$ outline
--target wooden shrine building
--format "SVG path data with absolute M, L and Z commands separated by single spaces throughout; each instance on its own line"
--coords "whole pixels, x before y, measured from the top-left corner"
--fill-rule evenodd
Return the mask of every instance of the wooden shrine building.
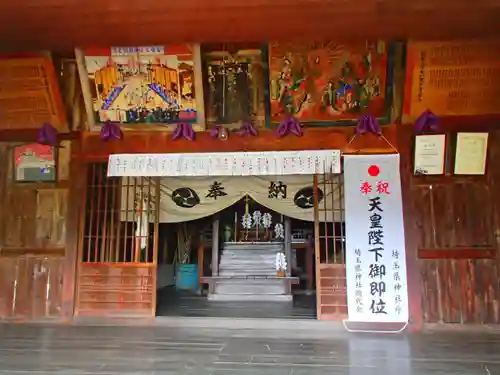
M 353 320 L 355 306 L 362 307 L 362 290 L 390 298 L 383 303 L 409 313 L 397 328 L 423 329 L 426 324 L 500 324 L 500 202 L 495 193 L 500 189 L 500 98 L 500 13 L 490 1 L 461 6 L 451 2 L 316 3 L 309 2 L 240 4 L 217 1 L 201 5 L 190 0 L 177 3 L 174 11 L 156 0 L 121 6 L 117 0 L 105 10 L 100 3 L 89 3 L 84 16 L 74 3 L 32 8 L 16 3 L 1 6 L 0 113 L 0 319 L 8 321 L 70 321 L 84 317 L 116 317 L 153 318 L 167 315 L 208 316 L 235 309 L 230 317 L 246 313 L 234 306 L 249 302 L 259 308 L 246 310 L 250 317 L 286 317 L 338 321 Z M 389 189 L 394 192 L 392 210 L 385 205 L 385 231 L 373 231 L 366 243 L 383 245 L 399 235 L 401 248 L 387 248 L 393 255 L 374 287 L 358 274 L 374 271 L 361 253 L 378 249 L 355 246 L 354 206 L 364 197 L 375 203 Z M 369 170 L 358 182 L 348 164 L 365 159 Z M 399 163 L 385 176 L 382 165 L 389 159 Z M 369 322 L 377 327 L 392 322 L 389 318 Z M 372 215 L 370 229 L 378 228 Z

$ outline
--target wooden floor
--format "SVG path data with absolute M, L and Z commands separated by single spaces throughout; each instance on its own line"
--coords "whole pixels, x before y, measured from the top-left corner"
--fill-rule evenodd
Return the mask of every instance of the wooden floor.
M 278 331 L 255 330 L 241 331 L 222 329 L 197 329 L 160 327 L 156 326 L 144 327 L 14 325 L 0 324 L 0 374 L 17 375 L 168 375 L 381 375 L 493 375 L 500 374 L 500 334 L 456 333 L 441 333 L 414 335 L 354 335 L 343 332 L 334 333 L 327 339 L 281 337 Z
M 255 301 L 234 302 L 208 301 L 206 296 L 201 296 L 194 293 L 184 292 L 179 292 L 172 288 L 167 287 L 159 291 L 157 298 L 157 316 L 207 317 L 249 318 L 294 319 L 316 319 L 316 302 L 315 295 L 295 295 L 293 303 L 283 302 L 253 302 Z

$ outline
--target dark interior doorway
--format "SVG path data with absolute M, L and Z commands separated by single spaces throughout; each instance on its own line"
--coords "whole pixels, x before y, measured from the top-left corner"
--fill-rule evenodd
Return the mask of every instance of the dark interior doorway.
M 214 218 L 211 216 L 188 223 L 159 224 L 159 233 L 157 303 L 156 316 L 212 317 L 249 318 L 316 319 L 316 306 L 314 264 L 306 262 L 307 255 L 314 262 L 314 251 L 307 250 L 307 246 L 312 246 L 314 223 L 297 220 L 291 220 L 293 253 L 291 272 L 300 282 L 292 287 L 293 301 L 276 303 L 267 301 L 213 301 L 207 299 L 208 285 L 200 283 L 195 290 L 179 290 L 176 286 L 176 276 L 179 265 L 179 257 L 176 253 L 179 245 L 179 231 L 184 231 L 187 224 L 193 234 L 191 241 L 189 259 L 191 264 L 196 264 L 200 274 L 206 277 L 211 277 L 212 253 L 212 223 Z M 243 199 L 232 206 L 218 213 L 219 224 L 219 238 L 221 244 L 228 241 L 241 241 L 244 236 L 250 241 L 272 240 L 265 233 L 255 234 L 244 233 L 241 229 L 240 220 L 235 220 L 235 216 L 240 219 L 246 210 L 272 213 L 273 221 L 283 221 L 282 215 L 272 211 L 251 200 Z

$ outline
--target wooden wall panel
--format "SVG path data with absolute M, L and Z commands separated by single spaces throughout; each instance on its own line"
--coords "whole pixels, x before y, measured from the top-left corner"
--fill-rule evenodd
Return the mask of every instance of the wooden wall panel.
M 0 233 L 0 318 L 10 318 L 28 320 L 35 320 L 47 318 L 60 318 L 61 313 L 63 276 L 66 251 L 66 226 L 68 202 L 68 173 L 61 174 L 57 183 L 17 183 L 13 181 L 12 162 L 14 144 L 2 143 L 0 147 L 0 162 L 3 167 L 0 171 Z M 69 170 L 69 156 L 61 152 L 58 169 Z
M 78 291 L 75 315 L 80 316 L 112 315 L 121 316 L 151 316 L 154 305 L 154 295 L 156 291 L 155 280 L 153 275 L 156 265 L 150 264 L 128 264 L 84 263 L 80 263 L 78 275 Z
M 37 320 L 47 318 L 57 318 L 60 313 L 62 293 L 63 257 L 18 256 L 14 257 L 0 257 L 0 316 L 4 318 L 11 318 L 29 320 Z
M 41 247 L 64 247 L 66 235 L 66 218 L 68 194 L 67 189 L 57 189 L 55 190 L 39 190 L 37 193 L 37 201 L 36 206 L 37 210 L 36 217 L 36 233 L 37 245 Z
M 346 275 L 345 264 L 321 264 L 319 270 L 320 275 L 319 280 L 321 289 L 319 294 L 320 298 L 318 305 L 319 310 L 317 315 L 322 319 L 335 319 L 337 320 L 347 318 L 347 298 Z
M 457 181 L 449 183 L 421 185 L 412 188 L 412 195 L 417 213 L 415 219 L 420 231 L 419 246 L 426 249 L 445 248 L 453 249 L 457 248 L 496 247 L 494 233 L 493 208 L 490 202 L 491 198 L 490 187 L 484 183 L 464 182 Z
M 429 323 L 490 324 L 500 323 L 500 284 L 498 280 L 500 276 L 499 246 L 500 232 L 500 207 L 497 192 L 500 188 L 500 133 L 494 124 L 488 126 L 483 123 L 480 131 L 489 131 L 490 134 L 486 175 L 474 177 L 448 175 L 444 176 L 414 177 L 412 172 L 413 160 L 411 153 L 414 139 L 410 127 L 404 125 L 400 130 L 400 149 L 403 153 L 401 171 L 405 189 L 403 193 L 405 205 L 405 231 L 407 238 L 407 251 L 409 259 L 417 259 L 418 276 L 420 287 L 419 295 L 410 295 L 411 303 L 415 303 L 418 297 L 421 308 L 423 321 Z M 474 131 L 473 126 L 445 122 L 443 130 L 453 137 L 456 131 Z M 446 170 L 452 170 L 451 157 Z
M 452 260 L 442 259 L 440 260 L 427 260 L 419 262 L 422 281 L 422 305 L 424 313 L 424 321 L 432 323 L 467 323 L 496 324 L 500 323 L 500 301 L 497 260 L 469 259 Z

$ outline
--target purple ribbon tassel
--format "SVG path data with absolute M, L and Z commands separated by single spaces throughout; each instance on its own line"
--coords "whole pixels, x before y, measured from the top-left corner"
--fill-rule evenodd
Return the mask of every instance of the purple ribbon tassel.
M 123 138 L 123 133 L 119 124 L 117 123 L 112 122 L 108 120 L 102 125 L 100 133 L 100 137 L 102 141 L 106 142 L 114 140 L 119 140 Z
M 299 137 L 303 135 L 303 131 L 302 129 L 303 125 L 292 116 L 288 116 L 283 120 L 281 121 L 276 131 L 276 133 L 278 137 L 282 137 L 286 136 L 291 133 L 294 134 Z
M 57 137 L 58 133 L 54 126 L 48 123 L 45 123 L 40 129 L 37 135 L 37 142 L 40 144 L 51 146 L 56 146 L 57 144 Z
M 356 136 L 359 136 L 365 133 L 372 133 L 378 136 L 382 135 L 381 134 L 381 129 L 379 124 L 377 120 L 374 116 L 370 115 L 363 115 L 360 119 L 356 127 Z
M 221 126 L 214 126 L 210 131 L 210 137 L 213 138 L 217 138 L 219 135 L 222 130 L 223 132 L 223 127 Z
M 190 123 L 179 123 L 176 127 L 173 133 L 172 140 L 177 140 L 181 138 L 184 138 L 190 141 L 194 141 L 195 139 L 195 133 Z
M 421 134 L 427 131 L 439 131 L 439 119 L 434 113 L 429 110 L 427 110 L 420 115 L 417 119 L 415 123 L 414 130 L 416 134 Z
M 249 121 L 244 121 L 240 129 L 239 128 L 239 133 L 243 136 L 257 136 L 258 134 L 258 132 L 253 123 Z

